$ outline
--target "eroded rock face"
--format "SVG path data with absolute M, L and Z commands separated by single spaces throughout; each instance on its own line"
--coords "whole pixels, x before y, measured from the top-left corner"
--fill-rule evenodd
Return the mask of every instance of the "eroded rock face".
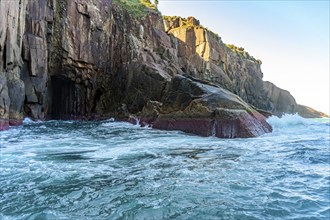
M 273 131 L 271 127 L 266 121 L 264 116 L 259 113 L 237 96 L 230 92 L 217 86 L 201 82 L 193 79 L 178 75 L 173 78 L 163 98 L 163 106 L 158 110 L 150 104 L 146 108 L 151 109 L 149 118 L 145 114 L 143 118 L 148 118 L 147 122 L 151 123 L 153 128 L 169 130 L 178 130 L 203 136 L 214 136 L 223 138 L 254 137 Z M 158 115 L 155 120 L 156 115 Z
M 78 119 L 97 118 L 100 111 L 102 111 L 102 103 L 110 104 L 104 100 L 105 91 L 110 83 L 111 59 L 110 53 L 111 17 L 111 1 L 105 0 L 98 1 L 88 0 L 57 0 L 54 20 L 52 24 L 52 31 L 49 70 L 50 83 L 49 88 L 49 102 L 48 115 L 54 118 L 68 119 L 73 118 Z
M 263 83 L 263 91 L 265 94 L 267 98 L 265 100 L 269 103 L 268 106 L 267 110 L 271 111 L 274 115 L 280 116 L 286 113 L 289 114 L 293 114 L 297 112 L 298 110 L 298 106 L 293 96 L 287 91 L 279 88 L 272 83 L 267 81 Z
M 169 66 L 164 63 L 157 52 L 162 45 L 170 46 L 170 37 L 164 32 L 159 31 L 163 28 L 162 18 L 156 13 L 151 11 L 149 15 L 139 20 L 131 16 L 125 9 L 111 4 L 111 1 L 76 0 L 72 1 L 61 0 L 60 18 L 54 22 L 50 73 L 51 81 L 51 101 L 49 109 L 49 114 L 57 118 L 100 118 L 114 116 L 122 117 L 122 113 L 118 110 L 124 104 L 130 113 L 140 112 L 148 99 L 157 100 L 161 98 L 163 89 L 171 77 L 164 67 Z
M 22 123 L 23 115 L 24 89 L 24 84 L 20 77 L 20 73 L 23 66 L 23 63 L 21 55 L 22 47 L 22 43 L 25 27 L 25 12 L 26 0 L 17 0 L 7 1 L 1 0 L 0 3 L 0 101 L 0 129 L 6 129 L 9 124 L 14 125 L 18 125 Z
M 55 8 L 55 1 L 39 0 L 32 1 L 27 1 L 27 5 L 26 9 L 27 11 L 25 19 L 25 30 L 23 38 L 22 59 L 23 57 L 24 65 L 21 74 L 21 78 L 24 82 L 25 86 L 25 102 L 24 109 L 26 116 L 27 116 L 33 119 L 45 119 L 48 112 L 48 95 L 49 73 L 49 61 L 50 57 L 49 55 L 52 48 L 51 40 L 53 33 L 53 27 Z

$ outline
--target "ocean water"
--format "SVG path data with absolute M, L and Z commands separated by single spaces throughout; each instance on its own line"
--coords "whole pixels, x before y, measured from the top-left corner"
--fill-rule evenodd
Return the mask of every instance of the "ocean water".
M 199 137 L 176 131 L 162 131 L 111 121 L 89 122 L 65 121 L 33 122 L 27 119 L 23 125 L 0 133 L 0 219 L 163 219 L 330 219 L 330 119 L 304 119 L 296 115 L 287 115 L 280 119 L 272 116 L 269 120 L 275 131 L 257 138 L 243 139 L 224 139 Z

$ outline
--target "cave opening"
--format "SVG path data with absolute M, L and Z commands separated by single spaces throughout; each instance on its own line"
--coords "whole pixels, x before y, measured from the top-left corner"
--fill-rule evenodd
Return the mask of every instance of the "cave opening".
M 77 84 L 69 79 L 61 76 L 55 75 L 57 76 L 52 76 L 51 80 L 52 84 L 52 119 L 75 119 L 81 116 L 85 115 L 86 111 L 86 89 L 81 85 Z

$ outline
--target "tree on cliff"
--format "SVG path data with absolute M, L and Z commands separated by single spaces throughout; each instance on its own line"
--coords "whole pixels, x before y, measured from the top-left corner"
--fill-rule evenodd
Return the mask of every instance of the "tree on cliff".
M 154 3 L 157 9 L 157 5 L 158 7 L 159 1 L 158 0 L 155 0 Z

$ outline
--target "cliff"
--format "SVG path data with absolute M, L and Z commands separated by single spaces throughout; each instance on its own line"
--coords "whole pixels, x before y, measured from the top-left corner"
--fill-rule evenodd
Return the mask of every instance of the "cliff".
M 25 0 L 0 1 L 0 129 L 6 129 L 10 125 L 19 125 L 25 116 L 34 119 L 95 119 L 113 117 L 124 120 L 129 120 L 129 114 L 139 114 L 144 109 L 150 123 L 158 123 L 159 128 L 188 130 L 172 123 L 172 126 L 162 126 L 157 118 L 178 117 L 176 121 L 199 116 L 193 123 L 201 119 L 210 119 L 208 133 L 213 129 L 216 120 L 224 120 L 216 115 L 220 108 L 225 108 L 227 103 L 236 103 L 226 107 L 230 113 L 225 120 L 233 135 L 220 135 L 220 128 L 217 136 L 226 137 L 255 136 L 271 130 L 264 122 L 264 118 L 256 110 L 263 112 L 269 111 L 277 115 L 296 112 L 298 107 L 293 97 L 288 93 L 267 82 L 262 82 L 261 62 L 255 59 L 243 50 L 232 45 L 225 45 L 218 36 L 200 25 L 198 20 L 191 17 L 187 19 L 176 17 L 163 17 L 149 1 L 127 0 L 42 0 L 29 1 Z M 211 83 L 209 90 L 201 89 L 198 97 L 194 96 L 190 98 L 178 96 L 176 101 L 186 102 L 179 108 L 173 106 L 172 98 L 187 85 L 172 80 L 186 82 L 199 88 Z M 162 103 L 151 119 L 147 107 L 151 102 Z M 197 114 L 201 109 L 187 112 L 183 107 L 196 105 L 207 109 L 208 114 Z M 184 112 L 184 116 L 176 113 L 179 111 Z M 249 131 L 239 133 L 249 127 Z M 202 134 L 198 131 L 190 133 Z M 173 111 L 169 111 L 171 105 Z
M 241 47 L 237 47 L 229 44 L 224 44 L 219 36 L 200 25 L 199 21 L 192 17 L 186 19 L 179 17 L 174 17 L 164 16 L 165 30 L 168 33 L 178 39 L 177 47 L 178 49 L 178 61 L 181 67 L 192 76 L 205 80 L 213 82 L 225 88 L 241 97 L 245 101 L 259 109 L 268 111 L 275 115 L 280 116 L 284 113 L 293 113 L 297 112 L 298 106 L 293 96 L 288 92 L 277 87 L 273 83 L 262 81 L 263 75 L 260 67 L 262 62 L 254 58 Z

